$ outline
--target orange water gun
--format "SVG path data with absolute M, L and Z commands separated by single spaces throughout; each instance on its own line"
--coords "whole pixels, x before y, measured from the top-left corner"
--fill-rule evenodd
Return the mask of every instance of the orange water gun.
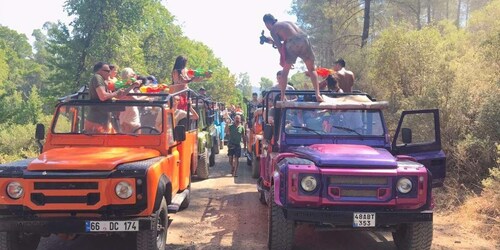
M 157 85 L 145 85 L 140 87 L 139 89 L 141 93 L 159 93 L 163 91 L 166 92 L 168 92 L 168 86 L 165 84 L 159 84 Z
M 334 73 L 334 70 L 326 68 L 317 68 L 316 71 L 318 75 L 324 78 L 328 77 L 328 75 L 330 75 Z

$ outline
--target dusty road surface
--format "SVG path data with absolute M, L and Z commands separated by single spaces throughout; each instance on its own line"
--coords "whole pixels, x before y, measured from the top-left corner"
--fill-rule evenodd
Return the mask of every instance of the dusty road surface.
M 250 168 L 246 164 L 246 160 L 240 157 L 239 177 L 234 178 L 229 175 L 229 167 L 225 148 L 216 158 L 217 165 L 211 169 L 210 178 L 204 181 L 193 179 L 191 203 L 187 209 L 176 214 L 170 214 L 171 223 L 168 232 L 167 249 L 267 249 L 267 207 L 259 202 L 254 179 L 251 178 Z M 319 231 L 307 226 L 299 226 L 296 231 L 294 249 L 347 249 L 351 250 L 362 249 L 387 250 L 396 249 L 392 240 L 390 233 L 383 233 L 340 231 Z M 433 249 L 494 249 L 498 247 L 460 228 L 460 222 L 452 222 L 441 216 L 435 214 Z M 94 250 L 135 249 L 135 243 L 133 237 L 122 238 L 117 236 L 83 236 L 71 241 L 65 241 L 56 236 L 43 238 L 38 250 Z

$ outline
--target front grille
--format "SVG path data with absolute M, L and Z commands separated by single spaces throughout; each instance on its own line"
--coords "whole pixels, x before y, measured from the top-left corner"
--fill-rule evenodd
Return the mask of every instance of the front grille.
M 387 177 L 378 177 L 358 176 L 333 176 L 329 178 L 329 181 L 331 185 L 387 185 L 389 181 Z
M 369 189 L 341 189 L 340 192 L 340 196 L 343 197 L 377 197 L 377 190 Z
M 98 188 L 98 183 L 96 182 L 35 182 L 34 185 L 34 189 L 37 190 L 97 190 Z
M 98 203 L 100 199 L 100 194 L 98 193 L 90 193 L 85 196 L 47 196 L 41 193 L 32 193 L 31 196 L 31 201 L 35 204 L 39 206 L 42 206 L 46 204 L 60 203 L 73 204 L 79 204 L 94 205 Z

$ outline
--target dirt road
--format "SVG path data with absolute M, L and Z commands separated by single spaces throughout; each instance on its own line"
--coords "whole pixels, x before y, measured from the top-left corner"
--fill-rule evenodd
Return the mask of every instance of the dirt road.
M 168 232 L 167 249 L 267 249 L 267 207 L 259 202 L 254 179 L 251 178 L 250 168 L 246 164 L 246 160 L 240 158 L 239 177 L 234 178 L 229 175 L 229 168 L 225 149 L 216 158 L 217 165 L 211 169 L 210 178 L 202 181 L 194 179 L 192 189 L 192 199 L 189 208 L 176 214 L 170 214 L 171 223 Z M 390 233 L 382 233 L 339 231 L 318 231 L 306 226 L 300 226 L 296 231 L 295 245 L 293 249 L 382 249 L 386 250 L 395 249 Z M 494 245 L 460 229 L 460 222 L 452 222 L 437 214 L 435 218 L 433 249 L 495 249 Z M 43 239 L 38 249 L 76 250 L 125 249 L 134 249 L 135 244 L 132 238 L 125 239 L 115 236 L 83 236 L 71 241 L 64 241 L 55 236 Z

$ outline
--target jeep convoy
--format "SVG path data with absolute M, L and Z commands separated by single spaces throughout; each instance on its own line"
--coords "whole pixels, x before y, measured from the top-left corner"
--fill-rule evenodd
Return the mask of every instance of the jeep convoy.
M 168 215 L 188 207 L 190 200 L 191 176 L 195 174 L 202 179 L 208 178 L 209 165 L 215 164 L 214 158 L 223 142 L 221 137 L 220 104 L 204 99 L 189 89 L 170 94 L 137 94 L 149 96 L 149 100 L 96 102 L 85 99 L 87 92 L 83 89 L 75 94 L 62 99 L 57 105 L 52 123 L 46 134 L 44 125 L 38 124 L 35 136 L 40 146 L 40 157 L 0 164 L 0 249 L 36 249 L 41 237 L 56 233 L 71 238 L 79 234 L 117 234 L 136 237 L 137 249 L 165 249 L 168 229 Z M 324 93 L 325 103 L 314 102 L 314 91 L 285 91 L 295 101 L 279 102 L 279 91 L 270 91 L 264 99 L 263 107 L 254 112 L 248 127 L 248 159 L 252 166 L 252 175 L 256 179 L 260 202 L 268 205 L 268 244 L 270 249 L 292 249 L 295 227 L 301 223 L 334 230 L 376 230 L 391 231 L 398 249 L 431 249 L 433 208 L 432 188 L 440 185 L 444 182 L 446 157 L 441 148 L 438 110 L 403 111 L 392 141 L 382 113 L 389 103 L 377 100 L 364 93 Z M 189 107 L 182 119 L 177 114 L 172 100 L 179 94 L 194 100 L 193 107 L 200 118 L 193 120 Z M 141 126 L 132 129 L 119 118 L 129 110 L 139 110 Z M 89 119 L 96 111 L 109 118 L 99 129 Z
M 190 201 L 191 174 L 196 173 L 198 153 L 198 127 L 193 125 L 188 110 L 186 123 L 178 125 L 172 107 L 172 97 L 176 95 L 196 95 L 190 89 L 173 94 L 147 94 L 151 99 L 147 101 L 120 101 L 98 102 L 85 99 L 86 91 L 81 91 L 60 101 L 56 107 L 54 117 L 39 157 L 0 165 L 0 185 L 2 192 L 0 196 L 0 246 L 1 250 L 18 249 L 36 249 L 42 235 L 65 234 L 69 237 L 80 234 L 103 234 L 118 233 L 128 237 L 132 236 L 137 238 L 137 249 L 165 249 L 168 226 L 168 213 L 174 213 L 188 206 Z M 118 118 L 129 110 L 139 110 L 141 126 L 130 130 Z M 109 119 L 98 126 L 102 129 L 96 130 L 89 119 L 96 111 Z M 45 140 L 45 127 L 38 123 L 36 133 L 37 140 Z
M 296 96 L 296 101 L 278 102 L 279 94 L 272 100 L 266 97 L 264 111 L 265 120 L 262 153 L 260 160 L 260 175 L 257 186 L 261 202 L 269 206 L 268 244 L 270 249 L 292 249 L 295 226 L 303 223 L 334 230 L 378 230 L 391 231 L 398 249 L 431 249 L 433 226 L 433 208 L 432 187 L 441 185 L 445 177 L 445 155 L 441 149 L 438 110 L 403 111 L 392 142 L 381 110 L 388 106 L 388 102 L 378 101 L 363 93 L 324 94 L 325 103 L 314 102 L 313 91 L 286 91 L 286 95 Z

